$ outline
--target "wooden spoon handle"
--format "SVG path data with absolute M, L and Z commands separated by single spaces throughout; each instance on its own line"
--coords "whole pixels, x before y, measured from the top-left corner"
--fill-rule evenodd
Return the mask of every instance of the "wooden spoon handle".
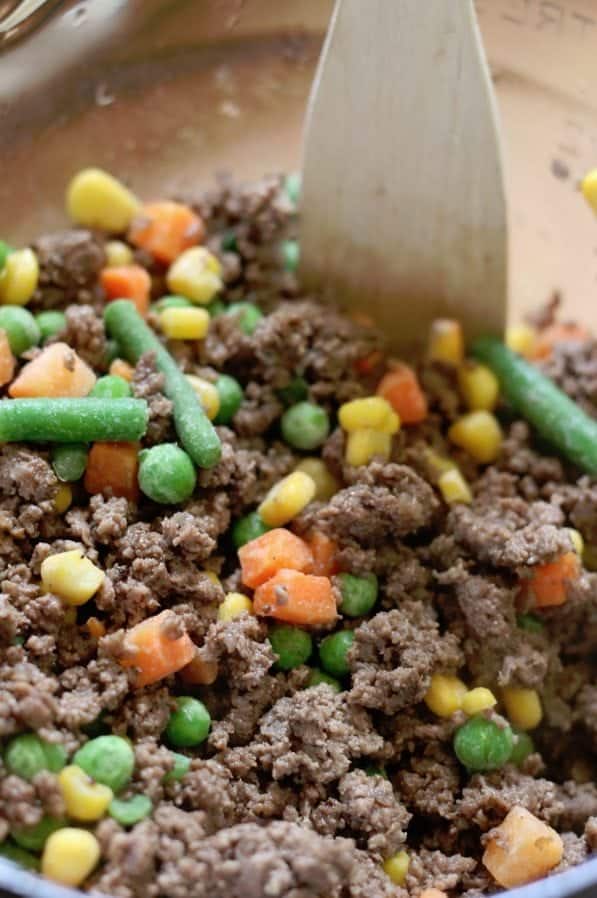
M 371 313 L 397 347 L 408 348 L 424 340 L 429 321 L 440 316 L 460 318 L 469 336 L 502 332 L 506 321 L 507 259 L 506 212 L 495 103 L 471 0 L 338 0 L 319 64 L 308 110 L 303 172 L 301 244 L 301 273 L 307 286 L 327 289 L 346 307 Z

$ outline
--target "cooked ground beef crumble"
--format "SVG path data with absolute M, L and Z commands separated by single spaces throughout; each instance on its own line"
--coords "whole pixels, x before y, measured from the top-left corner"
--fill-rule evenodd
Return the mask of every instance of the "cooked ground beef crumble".
M 86 491 L 82 482 L 72 483 L 72 503 L 66 512 L 55 510 L 60 485 L 47 450 L 27 443 L 0 446 L 0 738 L 31 731 L 72 755 L 91 738 L 107 732 L 132 739 L 136 766 L 121 798 L 142 794 L 151 800 L 151 813 L 129 828 L 109 816 L 89 825 L 101 847 L 101 861 L 83 887 L 122 898 L 415 898 L 431 887 L 465 898 L 489 895 L 500 889 L 482 860 L 488 834 L 516 807 L 523 807 L 561 834 L 564 854 L 554 873 L 585 860 L 597 847 L 595 646 L 597 637 L 597 507 L 596 482 L 539 445 L 527 424 L 499 406 L 505 439 L 496 461 L 483 465 L 447 441 L 447 427 L 467 411 L 450 365 L 424 360 L 416 368 L 430 411 L 422 423 L 404 425 L 392 439 L 391 456 L 354 467 L 346 462 L 346 432 L 336 424 L 316 454 L 290 448 L 279 433 L 283 390 L 299 375 L 310 400 L 324 407 L 333 422 L 342 403 L 373 394 L 385 366 L 380 335 L 301 292 L 296 276 L 281 263 L 281 241 L 296 238 L 296 215 L 280 177 L 244 187 L 225 181 L 194 205 L 207 228 L 206 246 L 222 260 L 223 303 L 251 300 L 264 314 L 251 334 L 231 315 L 213 317 L 204 340 L 166 342 L 183 371 L 214 383 L 220 372 L 236 377 L 245 397 L 231 421 L 216 428 L 223 447 L 220 463 L 199 473 L 193 496 L 176 507 Z M 342 690 L 310 684 L 310 665 L 282 670 L 268 638 L 270 620 L 246 614 L 220 621 L 217 610 L 231 590 L 247 592 L 229 530 L 307 455 L 320 454 L 338 485 L 330 499 L 310 502 L 287 526 L 298 536 L 321 532 L 337 545 L 334 595 L 340 596 L 340 574 L 376 575 L 380 593 L 375 608 L 364 617 L 340 617 L 337 627 L 354 633 Z M 107 261 L 104 235 L 77 228 L 40 238 L 35 245 L 41 270 L 31 308 L 64 310 L 64 328 L 52 338 L 65 342 L 100 376 L 109 370 L 100 273 Z M 456 674 L 470 687 L 535 689 L 544 713 L 526 758 L 485 772 L 468 771 L 454 754 L 454 734 L 466 719 L 462 711 L 439 717 L 424 702 L 435 674 Z M 211 684 L 188 686 L 178 673 L 135 689 L 135 670 L 121 666 L 127 630 L 166 609 L 169 639 L 188 634 L 215 675 Z M 62 819 L 66 809 L 56 773 L 45 769 L 29 781 L 0 768 L 0 840 L 48 815 Z M 544 609 L 533 627 L 521 626 L 520 587 L 532 570 L 573 550 L 569 527 L 585 539 L 584 564 L 560 606 Z M 107 575 L 95 597 L 76 610 L 40 587 L 40 567 L 48 555 L 78 548 Z M 544 367 L 561 387 L 597 418 L 597 341 L 558 344 Z M 132 393 L 149 404 L 149 423 L 142 447 L 174 441 L 173 409 L 153 354 L 142 355 L 132 375 Z M 177 749 L 190 758 L 189 770 L 180 780 L 168 776 L 175 762 L 166 730 L 180 694 L 201 698 L 213 720 L 208 738 L 197 747 Z M 470 504 L 446 504 L 428 450 L 457 462 L 473 493 Z M 404 850 L 410 861 L 402 886 L 384 872 L 383 862 Z M 163 265 L 136 249 L 151 275 L 153 299 L 165 294 Z M 483 716 L 507 727 L 503 703 Z M 315 644 L 334 626 L 312 631 Z M 159 315 L 152 309 L 147 320 L 158 329 Z

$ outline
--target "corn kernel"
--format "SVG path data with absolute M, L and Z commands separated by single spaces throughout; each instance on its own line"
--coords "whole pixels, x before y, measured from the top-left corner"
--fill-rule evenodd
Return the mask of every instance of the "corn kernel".
M 581 190 L 585 198 L 595 213 L 597 213 L 597 169 L 593 169 L 587 173 L 581 184 Z
M 497 700 L 494 694 L 488 689 L 484 687 L 476 687 L 466 693 L 463 698 L 461 707 L 465 714 L 472 716 L 493 707 L 497 704 Z
M 210 579 L 210 580 L 214 585 L 221 586 L 221 582 L 219 577 L 215 572 L 208 570 L 202 572 Z
M 384 862 L 383 867 L 384 871 L 395 885 L 402 886 L 404 885 L 408 871 L 409 863 L 409 855 L 404 851 L 399 851 Z
M 132 366 L 122 359 L 116 358 L 111 362 L 109 369 L 109 374 L 115 376 L 121 377 L 129 382 L 132 381 L 134 373 Z
M 5 264 L 0 274 L 0 304 L 25 305 L 31 298 L 37 287 L 39 271 L 39 266 L 36 254 L 29 247 L 11 252 L 6 259 Z
M 580 556 L 582 556 L 584 551 L 584 541 L 582 536 L 580 532 L 573 528 L 565 528 L 569 536 L 573 546 L 574 551 Z
M 69 183 L 66 196 L 67 213 L 73 221 L 86 227 L 97 228 L 110 232 L 119 233 L 126 230 L 139 208 L 139 202 L 132 192 L 111 175 L 98 168 L 89 168 L 81 171 Z
M 482 410 L 491 411 L 496 407 L 499 396 L 499 383 L 493 371 L 485 365 L 474 362 L 465 362 L 458 370 L 458 382 L 461 394 L 470 411 Z
M 359 466 L 368 464 L 374 456 L 379 456 L 385 460 L 389 459 L 391 452 L 392 439 L 391 435 L 378 430 L 366 429 L 361 429 L 349 433 L 346 444 L 345 459 L 350 466 Z
M 229 621 L 238 617 L 245 612 L 251 614 L 253 613 L 253 605 L 250 599 L 246 596 L 237 592 L 232 592 L 227 594 L 224 600 L 218 609 L 218 619 L 222 621 Z
M 431 679 L 431 683 L 424 700 L 430 710 L 438 716 L 447 718 L 457 711 L 461 709 L 463 699 L 468 690 L 464 682 L 454 675 L 434 674 Z
M 70 605 L 81 605 L 88 601 L 97 591 L 105 579 L 105 574 L 88 559 L 81 554 L 80 550 L 76 549 L 48 556 L 42 563 L 41 568 L 42 585 L 45 590 L 58 596 Z
M 96 617 L 91 616 L 86 622 L 85 626 L 89 633 L 93 638 L 98 639 L 105 635 L 106 631 L 105 624 Z
M 175 307 L 166 309 L 160 313 L 159 320 L 161 329 L 165 336 L 171 339 L 186 340 L 199 340 L 204 338 L 208 330 L 210 317 L 207 311 L 201 308 Z
M 191 384 L 200 401 L 203 408 L 209 420 L 213 420 L 217 415 L 220 408 L 220 396 L 215 385 L 203 378 L 193 375 L 187 375 L 187 379 Z M 199 312 L 204 310 L 195 310 Z
M 535 347 L 537 337 L 536 330 L 529 325 L 523 324 L 509 327 L 506 330 L 505 343 L 514 352 L 527 358 L 532 357 Z
M 167 281 L 168 287 L 172 293 L 181 295 L 196 303 L 204 305 L 209 303 L 222 288 L 221 271 L 221 266 L 217 258 L 204 247 L 193 247 L 184 251 L 171 265 L 167 274 Z
M 449 429 L 448 434 L 451 441 L 466 451 L 476 460 L 481 463 L 489 463 L 495 461 L 500 452 L 503 440 L 502 430 L 495 416 L 487 411 L 475 411 L 467 414 L 458 419 Z
M 468 484 L 460 472 L 456 467 L 442 473 L 438 479 L 438 486 L 446 503 L 449 504 L 470 504 L 472 501 L 472 494 Z
M 432 323 L 430 332 L 428 352 L 428 357 L 432 360 L 451 365 L 458 366 L 462 363 L 464 356 L 464 340 L 461 326 L 459 322 L 449 319 L 437 319 Z
M 111 240 L 106 243 L 104 249 L 106 257 L 106 267 L 118 267 L 131 264 L 134 260 L 134 255 L 132 250 L 125 242 L 118 240 Z
M 503 687 L 501 696 L 510 722 L 517 728 L 525 731 L 535 729 L 542 720 L 543 713 L 540 699 L 536 690 L 527 688 L 511 687 Z
M 306 507 L 315 496 L 316 488 L 314 481 L 309 475 L 301 471 L 294 471 L 272 487 L 257 510 L 264 523 L 271 527 L 280 527 L 290 521 Z
M 434 450 L 430 448 L 427 448 L 424 453 L 426 462 L 439 474 L 454 470 L 458 470 L 456 465 L 450 458 L 442 456 Z
M 41 863 L 41 873 L 49 879 L 67 886 L 80 886 L 94 869 L 100 858 L 100 848 L 99 843 L 95 836 L 87 830 L 73 827 L 64 827 L 51 834 L 45 842 Z
M 59 514 L 64 513 L 70 506 L 72 502 L 72 490 L 68 483 L 61 483 L 54 498 L 54 505 L 55 511 Z
M 327 502 L 340 490 L 340 485 L 338 481 L 330 471 L 325 463 L 321 458 L 309 457 L 304 459 L 295 467 L 295 471 L 302 471 L 311 477 L 315 484 L 316 490 L 314 499 Z
M 399 430 L 400 424 L 399 418 L 388 401 L 382 397 L 372 396 L 345 402 L 339 409 L 338 415 L 340 424 L 345 431 L 350 432 L 365 429 L 371 429 L 390 434 L 394 434 Z
M 68 815 L 74 819 L 83 822 L 90 822 L 102 819 L 113 797 L 112 789 L 103 784 L 94 782 L 81 768 L 75 765 L 68 765 L 59 772 L 58 780 Z

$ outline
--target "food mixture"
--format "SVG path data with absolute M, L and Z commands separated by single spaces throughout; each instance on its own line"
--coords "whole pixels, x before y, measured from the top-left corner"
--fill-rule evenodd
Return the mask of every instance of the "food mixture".
M 72 229 L 49 234 L 23 250 L 0 242 L 0 467 L 0 854 L 59 882 L 124 898 L 476 898 L 557 873 L 586 859 L 597 846 L 595 646 L 597 639 L 597 342 L 581 327 L 557 322 L 555 301 L 534 323 L 510 329 L 505 345 L 488 337 L 465 349 L 460 322 L 436 321 L 417 364 L 392 357 L 365 313 L 348 316 L 302 293 L 296 275 L 298 178 L 271 177 L 245 188 L 223 180 L 209 195 L 144 204 L 107 173 L 90 169 L 76 175 L 66 194 Z

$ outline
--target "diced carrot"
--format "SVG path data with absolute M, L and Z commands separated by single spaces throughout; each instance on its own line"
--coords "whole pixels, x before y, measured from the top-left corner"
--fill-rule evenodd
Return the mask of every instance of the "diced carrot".
M 557 606 L 564 604 L 567 598 L 567 585 L 577 579 L 580 571 L 579 559 L 575 552 L 569 552 L 562 555 L 554 561 L 538 565 L 533 568 L 531 576 L 522 583 L 521 595 L 524 600 L 530 600 L 537 608 Z
M 135 686 L 140 687 L 154 683 L 179 670 L 191 662 L 196 652 L 195 645 L 186 633 L 176 638 L 170 638 L 167 623 L 172 612 L 164 611 L 139 623 L 126 633 L 124 643 L 125 654 L 120 660 L 120 665 L 126 668 L 135 667 L 139 671 Z
M 134 370 L 132 366 L 124 360 L 120 358 L 116 358 L 111 362 L 109 369 L 109 374 L 113 376 L 117 376 L 121 377 L 131 383 L 134 374 Z
M 84 481 L 84 486 L 88 493 L 93 494 L 101 493 L 125 498 L 131 501 L 137 501 L 139 494 L 139 489 L 137 477 L 138 465 L 138 453 L 139 447 L 137 443 L 123 442 L 95 442 L 89 452 Z
M 253 606 L 254 613 L 259 616 L 268 616 L 284 622 L 308 626 L 323 626 L 333 623 L 337 617 L 336 603 L 329 578 L 307 574 L 292 569 L 281 569 L 270 579 L 257 588 L 254 595 Z
M 445 892 L 434 888 L 425 889 L 425 890 L 419 894 L 418 898 L 448 898 Z
M 203 221 L 186 205 L 174 202 L 165 201 L 146 204 L 141 209 L 138 217 L 133 220 L 128 236 L 131 243 L 147 251 L 158 260 L 167 264 L 171 263 L 186 249 L 203 242 L 205 235 L 205 227 Z
M 210 685 L 214 683 L 218 675 L 218 664 L 214 661 L 204 661 L 197 652 L 194 658 L 180 672 L 180 676 L 183 681 L 190 685 Z
M 383 361 L 384 356 L 381 350 L 373 350 L 372 352 L 365 356 L 356 360 L 354 363 L 355 370 L 361 375 L 365 375 L 369 374 L 377 368 Z
M 11 350 L 7 335 L 4 330 L 0 330 L 0 386 L 3 386 L 11 380 L 14 375 L 15 363 L 15 359 Z
M 85 626 L 91 636 L 98 639 L 106 634 L 106 630 L 104 623 L 96 617 L 92 616 L 86 622 Z
M 115 266 L 102 269 L 100 276 L 100 281 L 108 301 L 119 299 L 129 299 L 133 301 L 140 315 L 145 316 L 148 310 L 151 287 L 151 279 L 147 271 L 138 264 Z
M 309 537 L 307 541 L 308 545 L 311 550 L 313 558 L 313 563 L 310 572 L 318 576 L 325 576 L 329 577 L 338 572 L 337 554 L 338 550 L 336 543 L 325 534 L 320 531 L 314 531 Z
M 397 362 L 392 364 L 392 369 L 382 378 L 377 388 L 377 394 L 387 400 L 399 416 L 402 423 L 407 424 L 419 423 L 427 418 L 428 410 L 427 399 L 421 388 L 414 370 L 405 364 Z
M 564 342 L 581 343 L 587 341 L 590 337 L 589 331 L 583 326 L 572 323 L 555 323 L 539 331 L 536 338 L 531 358 L 535 360 L 540 360 L 548 358 L 552 354 L 555 344 Z
M 508 889 L 516 887 L 544 877 L 561 862 L 564 851 L 563 842 L 559 834 L 551 827 L 536 817 L 523 806 L 515 805 L 510 810 L 500 825 L 493 829 L 488 833 L 482 860 L 484 865 L 499 885 Z
M 283 568 L 301 571 L 311 570 L 313 563 L 313 557 L 310 549 L 304 541 L 285 528 L 275 528 L 265 533 L 241 547 L 238 552 L 242 570 L 242 583 L 251 588 L 257 587 L 273 576 L 278 571 Z
M 12 398 L 48 397 L 83 397 L 88 395 L 96 381 L 96 376 L 88 365 L 66 343 L 58 342 L 43 349 L 41 353 L 24 366 L 17 377 L 10 386 L 8 392 Z

